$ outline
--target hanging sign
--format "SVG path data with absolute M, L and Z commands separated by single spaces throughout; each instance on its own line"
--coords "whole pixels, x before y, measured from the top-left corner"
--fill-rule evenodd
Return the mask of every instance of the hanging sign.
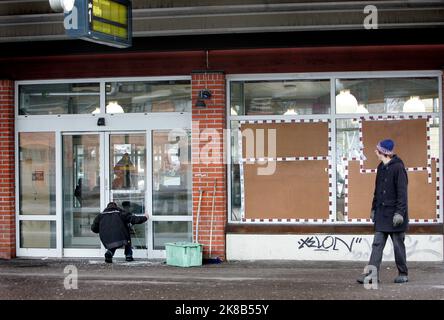
M 127 0 L 75 0 L 74 9 L 70 12 L 65 12 L 65 21 L 64 23 L 67 35 L 71 37 L 78 38 L 119 48 L 123 48 L 131 46 L 132 40 L 132 26 L 131 1 Z

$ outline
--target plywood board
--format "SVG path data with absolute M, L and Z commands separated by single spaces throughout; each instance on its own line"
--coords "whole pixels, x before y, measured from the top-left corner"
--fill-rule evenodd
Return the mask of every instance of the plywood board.
M 364 165 L 364 169 L 374 169 L 378 166 L 379 161 L 375 153 L 376 146 L 379 141 L 388 138 L 394 140 L 395 144 L 394 152 L 402 158 L 406 167 L 427 167 L 427 119 L 413 119 L 411 120 L 384 120 L 368 121 L 366 120 L 362 122 L 362 136 L 364 148 L 364 154 L 366 158 Z
M 370 215 L 371 207 L 375 185 L 375 181 L 376 173 L 360 173 L 360 166 L 359 161 L 349 161 L 348 164 L 348 219 L 368 219 Z
M 319 122 L 307 123 L 281 123 L 259 124 L 241 124 L 241 130 L 244 136 L 242 140 L 242 158 L 279 157 L 297 157 L 320 156 L 328 156 L 328 123 L 324 122 Z M 274 148 L 269 149 L 269 129 L 276 129 L 276 155 L 270 154 L 269 150 L 274 150 Z M 249 150 L 257 150 L 255 151 L 247 152 L 247 143 L 249 143 Z M 251 145 L 251 139 L 254 139 Z M 250 136 L 250 139 L 245 138 Z
M 408 186 L 408 210 L 410 219 L 436 219 L 436 162 L 432 159 L 432 178 L 431 183 L 428 183 L 428 175 L 427 171 L 408 171 L 408 177 L 409 181 Z M 376 173 L 359 173 L 359 161 L 350 161 L 348 175 L 348 219 L 369 219 L 374 190 Z
M 248 219 L 324 219 L 329 219 L 329 190 L 328 161 L 320 160 L 308 160 L 303 161 L 275 162 L 276 166 L 275 174 L 269 175 L 258 175 L 257 169 L 264 165 L 256 164 L 244 164 L 245 210 L 245 217 Z
M 436 170 L 436 162 L 432 159 L 432 182 L 428 184 L 428 176 L 427 171 L 417 172 L 419 171 L 408 172 L 409 182 L 408 193 L 408 197 L 409 219 L 436 219 Z

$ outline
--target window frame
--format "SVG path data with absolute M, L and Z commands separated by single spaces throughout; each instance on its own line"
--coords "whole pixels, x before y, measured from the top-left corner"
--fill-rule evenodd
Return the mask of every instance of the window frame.
M 20 226 L 20 221 L 27 220 L 50 221 L 56 223 L 56 248 L 47 249 L 43 248 L 20 248 L 20 228 L 16 228 L 15 236 L 17 256 L 22 257 L 94 257 L 103 256 L 95 254 L 100 250 L 88 252 L 87 250 L 67 249 L 63 247 L 62 168 L 62 138 L 64 133 L 89 134 L 87 133 L 98 134 L 132 132 L 142 130 L 146 132 L 146 149 L 151 151 L 151 135 L 154 130 L 167 130 L 175 128 L 182 128 L 186 130 L 191 130 L 192 117 L 190 112 L 157 112 L 131 113 L 117 114 L 105 113 L 106 98 L 105 82 L 138 82 L 185 80 L 192 84 L 192 75 L 173 75 L 171 76 L 145 77 L 117 77 L 74 79 L 66 78 L 47 80 L 25 80 L 15 81 L 14 104 L 15 167 L 19 169 L 19 133 L 24 132 L 33 133 L 50 132 L 55 135 L 56 191 L 56 214 L 51 216 L 25 215 L 19 215 L 20 170 L 15 170 L 15 218 L 16 226 Z M 64 84 L 67 83 L 99 83 L 100 105 L 101 114 L 19 115 L 19 88 L 23 85 L 50 84 Z M 172 216 L 155 218 L 160 221 L 192 221 L 192 215 L 182 217 Z M 164 258 L 165 251 L 148 251 L 152 258 Z M 106 119 L 106 127 L 98 127 L 97 120 L 100 116 Z M 147 160 L 147 182 L 151 177 L 151 169 Z M 152 234 L 151 224 L 148 224 L 147 231 Z M 151 200 L 147 199 L 147 207 L 151 205 Z M 147 186 L 148 192 L 152 192 L 150 188 L 150 182 Z M 192 102 L 192 89 L 190 89 L 190 99 Z
M 332 169 L 330 177 L 332 197 L 331 212 L 334 219 L 328 219 L 327 224 L 342 225 L 370 224 L 369 222 L 363 221 L 359 222 L 355 221 L 347 221 L 337 220 L 336 214 L 337 210 L 337 200 L 336 196 L 337 192 L 336 129 L 336 119 L 350 119 L 364 117 L 375 117 L 402 116 L 407 117 L 411 115 L 425 117 L 429 116 L 438 118 L 440 123 L 439 130 L 439 156 L 443 157 L 443 132 L 442 124 L 443 100 L 443 72 L 435 70 L 419 70 L 415 71 L 371 71 L 349 72 L 305 73 L 248 74 L 235 74 L 227 75 L 226 80 L 226 94 L 227 98 L 226 115 L 226 128 L 230 133 L 230 137 L 235 133 L 231 131 L 231 121 L 274 120 L 308 120 L 312 119 L 321 120 L 330 120 L 329 125 L 331 132 L 331 147 L 329 163 Z M 410 78 L 431 78 L 436 77 L 438 81 L 438 112 L 412 113 L 386 113 L 380 114 L 370 113 L 366 114 L 360 113 L 342 113 L 336 114 L 336 79 L 363 79 L 386 78 Z M 330 79 L 330 114 L 296 115 L 256 115 L 252 116 L 244 115 L 231 115 L 231 82 L 240 81 L 273 81 L 296 80 L 325 80 Z M 309 222 L 303 221 L 292 222 L 282 221 L 252 221 L 233 220 L 232 205 L 232 189 L 233 185 L 232 176 L 232 144 L 230 138 L 226 147 L 227 179 L 227 209 L 228 223 L 233 224 L 261 224 L 265 223 L 278 224 L 314 224 L 319 225 L 326 224 L 326 222 L 320 221 Z M 415 222 L 417 223 L 443 223 L 443 206 L 439 204 L 439 217 L 436 222 Z M 440 177 L 439 186 L 439 199 L 442 199 L 443 181 Z M 439 172 L 443 172 L 442 159 L 439 163 Z

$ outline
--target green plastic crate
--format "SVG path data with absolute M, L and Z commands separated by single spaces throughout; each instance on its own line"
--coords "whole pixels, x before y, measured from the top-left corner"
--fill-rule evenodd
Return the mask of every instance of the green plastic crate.
M 173 243 L 165 243 L 166 251 L 166 261 L 167 265 L 183 267 L 200 266 L 202 265 L 202 249 L 203 245 L 198 243 L 184 242 L 177 242 Z

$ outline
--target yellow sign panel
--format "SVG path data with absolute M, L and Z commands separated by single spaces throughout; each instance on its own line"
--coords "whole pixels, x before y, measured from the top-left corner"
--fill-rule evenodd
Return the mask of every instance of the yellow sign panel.
M 93 21 L 92 24 L 92 29 L 95 31 L 114 36 L 122 38 L 127 38 L 127 29 L 119 27 L 109 24 L 98 21 Z
M 126 6 L 114 1 L 110 0 L 92 0 L 93 7 L 92 14 L 93 15 L 92 28 L 95 31 L 100 32 L 105 34 L 122 38 L 127 38 L 128 34 L 127 25 L 128 27 L 128 14 Z

